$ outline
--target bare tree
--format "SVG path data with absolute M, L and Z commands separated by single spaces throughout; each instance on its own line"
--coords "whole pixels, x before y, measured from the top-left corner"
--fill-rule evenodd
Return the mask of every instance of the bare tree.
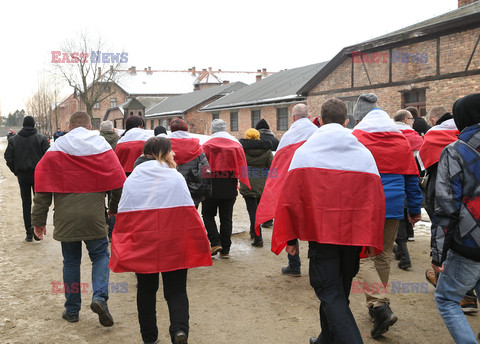
M 72 39 L 65 42 L 62 51 L 52 51 L 52 61 L 55 70 L 68 85 L 73 88 L 74 95 L 79 98 L 87 113 L 93 118 L 93 109 L 96 104 L 109 97 L 114 93 L 113 83 L 118 83 L 120 77 L 119 70 L 125 67 L 124 63 L 128 61 L 128 54 L 121 52 L 113 52 L 105 49 L 108 49 L 100 37 L 94 40 L 89 37 L 88 33 L 82 31 L 76 39 Z

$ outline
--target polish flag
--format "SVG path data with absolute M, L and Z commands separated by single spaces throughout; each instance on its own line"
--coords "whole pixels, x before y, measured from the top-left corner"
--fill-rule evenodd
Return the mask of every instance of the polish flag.
M 172 132 L 169 136 L 172 146 L 172 150 L 175 154 L 174 159 L 177 165 L 182 165 L 200 156 L 203 151 L 202 147 L 199 142 L 199 138 L 191 138 L 187 131 L 182 131 L 178 131 Z
M 278 255 L 290 240 L 297 239 L 328 244 L 375 247 L 380 252 L 383 248 L 383 232 L 385 216 L 385 199 L 382 183 L 373 157 L 369 150 L 352 135 L 351 131 L 338 124 L 326 124 L 318 129 L 294 154 L 286 178 L 283 189 L 281 190 L 275 215 L 275 223 L 272 235 L 271 250 Z
M 282 137 L 272 162 L 267 180 L 259 203 L 257 209 L 255 221 L 255 230 L 258 236 L 260 233 L 260 228 L 261 224 L 274 218 L 279 194 L 283 187 L 288 169 L 294 153 L 318 128 L 307 118 L 302 118 L 294 122 L 286 133 Z
M 76 193 L 87 193 L 108 191 L 122 187 L 125 180 L 125 175 L 117 157 L 106 140 L 95 132 L 86 129 L 81 126 L 72 130 L 67 134 L 58 138 L 49 149 L 37 165 L 35 171 L 35 192 Z
M 151 160 L 138 165 L 127 179 L 124 185 L 116 217 L 111 246 L 111 257 L 109 265 L 110 269 L 115 272 L 155 273 L 212 265 L 209 243 L 203 223 L 195 207 L 184 178 L 176 169 L 169 168 L 156 160 Z
M 133 171 L 135 161 L 142 153 L 145 142 L 153 135 L 148 134 L 148 132 L 141 128 L 132 128 L 126 132 L 124 136 L 120 138 L 115 148 L 115 153 L 117 154 L 118 158 L 124 169 L 125 173 L 128 173 Z
M 414 175 L 418 175 L 419 173 L 411 147 L 407 139 L 397 127 L 394 122 L 386 112 L 378 108 L 369 112 L 360 123 L 356 125 L 352 133 L 364 145 L 368 148 L 374 157 L 380 173 Z
M 250 189 L 250 185 L 248 177 L 248 167 L 243 147 L 237 139 L 225 131 L 215 133 L 204 143 L 202 147 L 206 155 L 208 161 L 211 168 L 211 172 L 213 173 L 217 171 L 233 171 L 238 179 Z
M 424 142 L 419 152 L 420 159 L 425 169 L 433 165 L 439 161 L 442 150 L 451 143 L 458 140 L 458 135 L 460 134 L 453 119 L 449 119 L 435 126 L 428 130 L 424 137 Z
M 405 124 L 398 124 L 397 122 L 396 126 L 397 124 L 398 129 L 402 132 L 409 142 L 413 151 L 419 151 L 419 150 L 423 143 L 423 138 L 412 128 L 409 125 Z

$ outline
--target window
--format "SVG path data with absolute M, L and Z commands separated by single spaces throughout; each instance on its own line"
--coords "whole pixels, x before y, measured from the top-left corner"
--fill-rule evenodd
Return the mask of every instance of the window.
M 288 129 L 288 108 L 277 108 L 277 130 L 280 131 L 287 131 Z
M 420 117 L 421 116 L 426 116 L 426 89 L 419 89 L 415 90 L 403 92 L 402 107 L 405 108 L 411 106 L 415 107 L 418 109 Z
M 151 120 L 150 123 L 151 125 L 150 126 L 151 128 L 149 129 L 154 129 L 155 127 L 155 120 Z
M 216 119 L 219 119 L 219 113 L 212 113 L 212 121 Z
M 260 121 L 261 117 L 261 111 L 259 110 L 252 110 L 251 113 L 251 128 L 255 128 L 256 124 Z
M 238 131 L 238 112 L 231 112 L 230 115 L 230 131 Z
M 117 98 L 110 98 L 110 108 L 116 107 L 117 105 Z
M 93 108 L 96 109 L 100 109 L 100 102 L 98 102 L 94 104 Z
M 93 118 L 92 121 L 92 129 L 97 130 L 101 129 L 100 128 L 100 118 Z
M 354 96 L 350 97 L 343 97 L 338 99 L 343 100 L 347 107 L 347 117 L 349 121 L 348 125 L 347 123 L 347 128 L 353 129 L 356 125 L 356 121 L 353 116 L 353 113 L 355 105 L 359 96 Z

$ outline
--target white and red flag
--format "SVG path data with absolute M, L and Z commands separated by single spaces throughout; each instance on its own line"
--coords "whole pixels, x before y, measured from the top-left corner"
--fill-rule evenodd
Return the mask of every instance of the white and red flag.
M 428 168 L 439 161 L 442 150 L 448 145 L 458 139 L 459 132 L 453 119 L 449 119 L 435 126 L 428 130 L 424 137 L 424 142 L 419 152 L 419 155 L 424 168 Z
M 58 138 L 44 155 L 36 167 L 35 172 L 35 192 L 76 193 L 87 193 L 108 191 L 122 187 L 125 180 L 125 175 L 117 157 L 106 140 L 95 132 L 86 129 L 81 126 L 72 130 L 67 134 Z
M 152 136 L 148 132 L 141 128 L 132 128 L 126 132 L 124 136 L 120 138 L 115 148 L 115 152 L 117 155 L 120 162 L 124 169 L 125 173 L 128 173 L 133 171 L 135 161 L 142 154 L 144 145 L 147 140 Z
M 225 131 L 221 131 L 213 134 L 211 136 L 202 146 L 203 150 L 205 153 L 211 169 L 212 174 L 218 171 L 232 171 L 239 180 L 250 189 L 250 185 L 248 177 L 248 167 L 243 147 L 237 139 Z
M 280 193 L 275 218 L 271 248 L 274 253 L 279 254 L 290 240 L 297 239 L 328 244 L 375 247 L 380 252 L 383 248 L 383 231 L 385 215 L 385 199 L 382 183 L 372 154 L 352 135 L 351 131 L 338 124 L 327 124 L 320 128 L 294 153 L 283 188 Z
M 172 132 L 169 136 L 172 146 L 172 150 L 175 154 L 174 159 L 177 165 L 182 165 L 200 156 L 203 151 L 202 147 L 199 142 L 199 138 L 193 138 L 185 131 L 177 130 L 179 131 Z
M 138 165 L 127 179 L 124 185 L 118 209 L 111 247 L 110 269 L 115 272 L 155 273 L 212 265 L 209 243 L 203 223 L 195 207 L 186 183 L 184 177 L 175 169 L 170 168 L 156 160 L 151 160 Z
M 282 137 L 272 162 L 262 195 L 259 203 L 257 209 L 255 221 L 255 231 L 260 234 L 259 230 L 262 223 L 266 222 L 274 218 L 279 194 L 283 187 L 288 169 L 294 153 L 318 128 L 307 118 L 303 118 L 294 122 L 286 133 Z
M 360 123 L 356 125 L 352 133 L 364 145 L 368 148 L 374 157 L 380 173 L 414 175 L 418 175 L 419 173 L 411 147 L 407 139 L 397 127 L 394 122 L 386 112 L 380 109 L 374 109 L 367 114 Z
M 423 143 L 423 138 L 411 127 L 407 124 L 404 123 L 400 124 L 396 123 L 398 129 L 402 132 L 409 142 L 413 151 L 419 151 L 419 150 Z

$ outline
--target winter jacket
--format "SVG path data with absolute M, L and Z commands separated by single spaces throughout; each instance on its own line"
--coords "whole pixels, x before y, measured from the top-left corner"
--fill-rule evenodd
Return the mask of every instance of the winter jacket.
M 260 139 L 266 141 L 270 141 L 270 142 L 272 146 L 272 151 L 276 151 L 279 143 L 279 140 L 275 137 L 268 124 L 264 119 L 262 119 L 256 124 L 255 128 L 259 131 L 260 135 Z
M 103 136 L 108 143 L 109 143 L 113 150 L 115 150 L 116 145 L 119 139 L 120 138 L 118 134 L 112 130 L 107 130 L 109 131 L 100 131 L 100 136 Z
M 53 238 L 58 241 L 69 242 L 99 239 L 107 237 L 108 231 L 105 219 L 105 192 L 83 193 L 50 193 L 36 192 L 32 209 L 32 226 L 46 226 L 48 210 L 54 198 L 54 225 Z
M 262 195 L 269 169 L 273 159 L 273 155 L 271 149 L 272 146 L 270 141 L 245 139 L 241 139 L 240 142 L 244 149 L 248 167 L 248 176 L 251 188 L 251 190 L 246 187 L 243 183 L 240 183 L 240 192 L 243 196 L 248 197 L 260 198 Z
M 453 142 L 443 150 L 438 164 L 437 177 L 435 188 L 435 213 L 432 223 L 432 237 L 431 241 L 432 257 L 432 263 L 438 266 L 442 265 L 450 248 L 465 258 L 480 262 L 480 173 L 480 123 L 463 129 L 457 141 Z
M 424 136 L 426 132 L 431 128 L 423 118 L 419 117 L 414 119 L 413 128 L 420 136 Z
M 50 145 L 44 136 L 37 133 L 37 129 L 30 127 L 24 127 L 19 132 L 19 133 L 8 140 L 8 145 L 5 151 L 4 155 L 8 168 L 16 175 L 22 172 L 34 171 L 37 164 L 48 149 Z
M 177 166 L 177 170 L 183 175 L 186 181 L 193 200 L 196 203 L 204 200 L 205 198 L 210 196 L 212 191 L 211 182 L 211 178 L 205 174 L 210 174 L 210 166 L 206 157 L 205 153 L 202 152 L 199 156 L 188 162 Z

